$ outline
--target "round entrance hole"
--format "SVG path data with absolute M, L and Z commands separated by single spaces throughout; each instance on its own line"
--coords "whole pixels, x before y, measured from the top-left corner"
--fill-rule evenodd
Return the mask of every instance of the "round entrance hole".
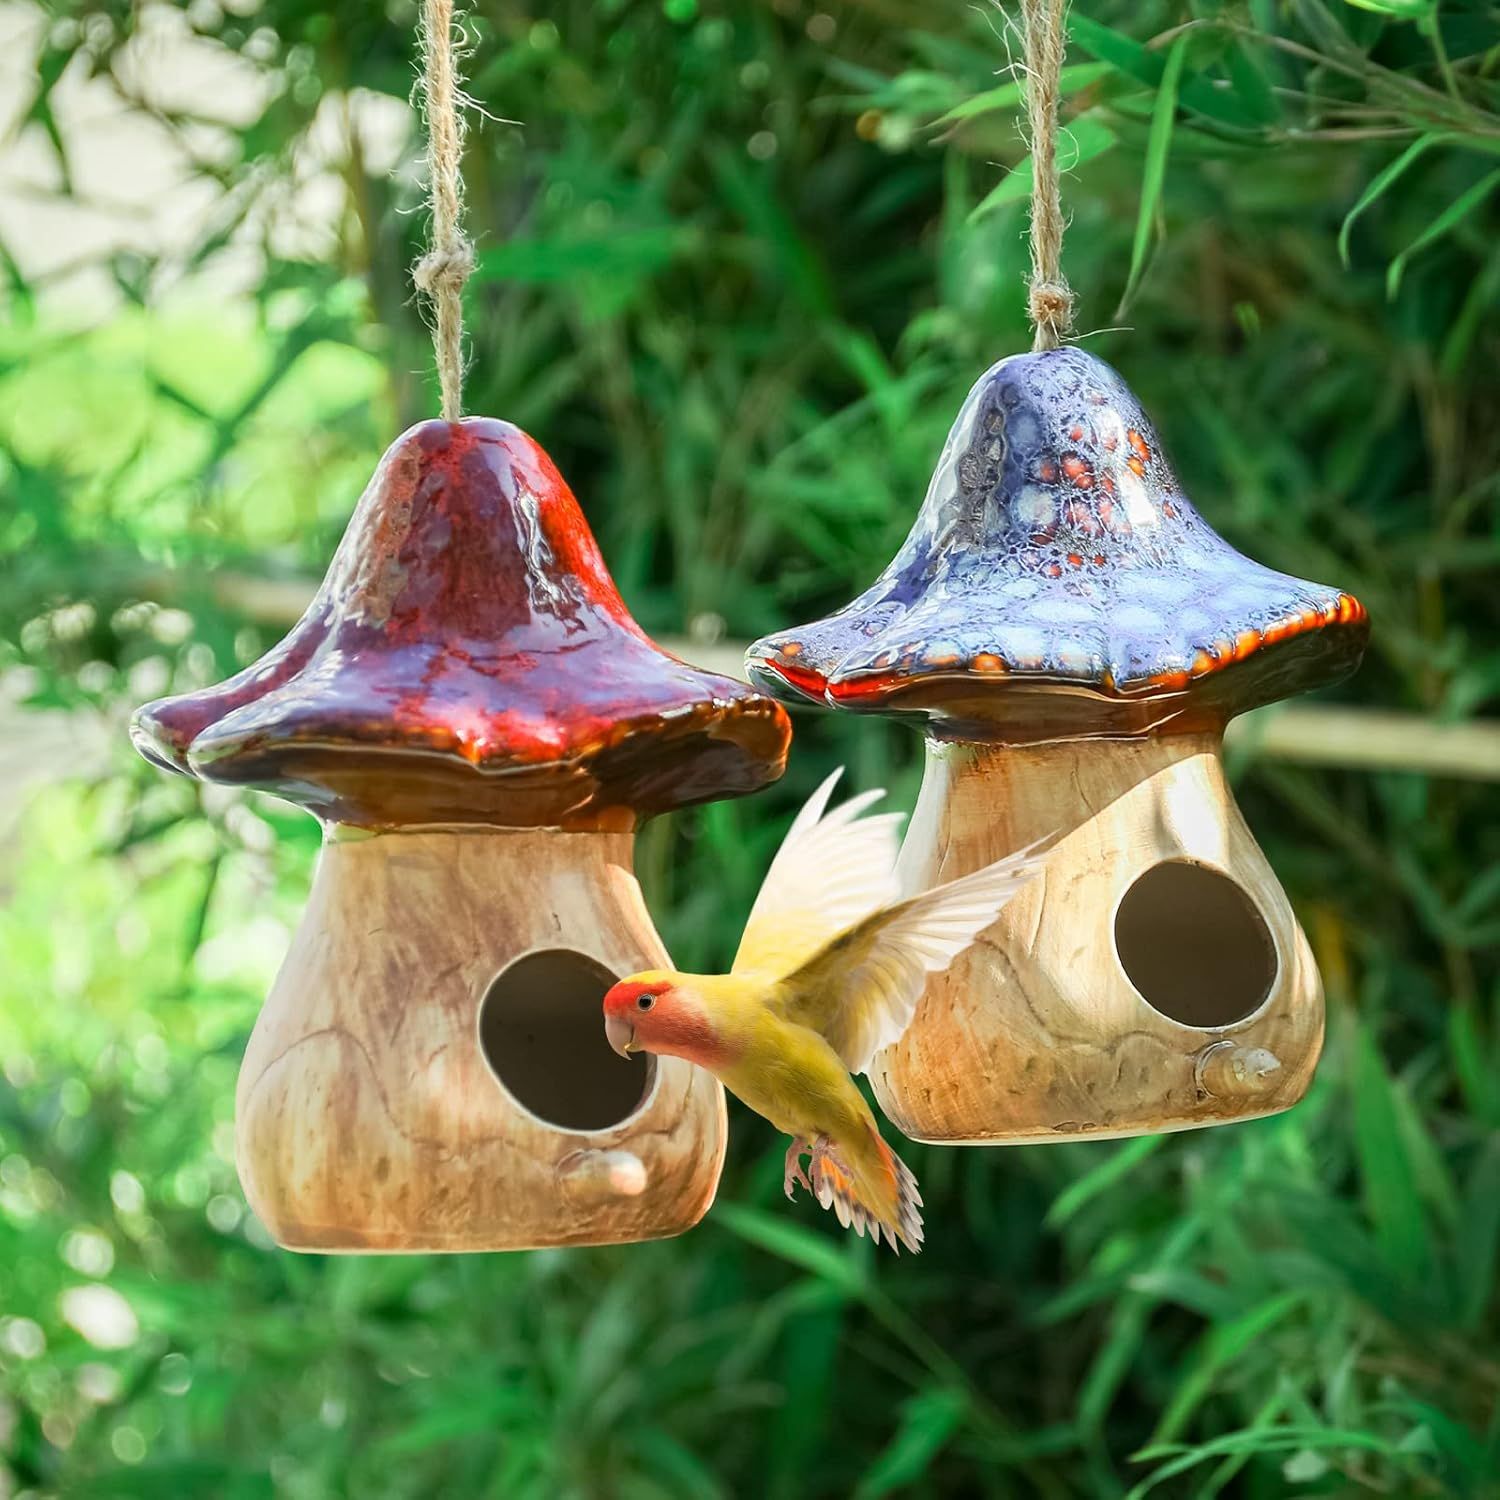
M 528 954 L 506 968 L 488 987 L 479 1008 L 479 1041 L 486 1061 L 500 1083 L 525 1108 L 547 1123 L 568 1130 L 602 1130 L 618 1125 L 643 1104 L 654 1080 L 655 1060 L 649 1057 L 622 1058 L 610 1048 L 603 1023 L 602 998 L 618 978 L 592 959 L 565 949 Z
M 1138 992 L 1155 1010 L 1188 1027 L 1213 1028 L 1230 1025 L 1252 1014 L 1263 1003 L 1275 982 L 1279 960 L 1264 918 L 1244 890 L 1229 877 L 1213 869 L 1180 860 L 1154 865 L 1137 879 L 1123 896 L 1115 916 L 1115 946 L 1122 968 Z

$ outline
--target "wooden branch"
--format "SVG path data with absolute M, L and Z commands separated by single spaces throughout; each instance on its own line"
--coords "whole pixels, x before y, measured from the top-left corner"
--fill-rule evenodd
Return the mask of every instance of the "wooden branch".
M 1465 779 L 1500 781 L 1500 722 L 1484 720 L 1445 722 L 1405 713 L 1369 708 L 1314 704 L 1277 705 L 1248 714 L 1230 725 L 1227 741 L 1232 750 L 1282 761 L 1369 771 L 1394 770 Z

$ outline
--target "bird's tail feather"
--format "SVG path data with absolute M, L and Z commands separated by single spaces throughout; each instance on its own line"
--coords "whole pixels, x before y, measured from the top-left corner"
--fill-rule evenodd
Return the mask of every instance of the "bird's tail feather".
M 915 1177 L 872 1125 L 867 1150 L 846 1155 L 831 1144 L 814 1153 L 811 1182 L 821 1206 L 833 1209 L 842 1224 L 863 1235 L 867 1230 L 878 1245 L 882 1232 L 893 1249 L 899 1253 L 898 1241 L 913 1253 L 919 1253 L 924 1238 L 920 1210 L 922 1201 Z

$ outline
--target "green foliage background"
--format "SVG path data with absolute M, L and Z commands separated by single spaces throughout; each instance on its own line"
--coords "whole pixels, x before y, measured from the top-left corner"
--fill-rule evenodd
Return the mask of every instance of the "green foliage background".
M 345 133 L 325 254 L 277 254 L 271 225 L 314 122 L 410 89 L 411 0 L 199 4 L 186 24 L 264 75 L 265 108 L 232 129 L 155 108 L 223 198 L 198 239 L 172 258 L 108 257 L 119 305 L 106 319 L 74 313 L 7 246 L 0 352 L 0 677 L 8 786 L 0 815 L 0 1496 L 378 1497 L 1447 1495 L 1500 1493 L 1496 1256 L 1500 1233 L 1500 810 L 1492 783 L 1235 761 L 1240 797 L 1307 925 L 1329 987 L 1330 1042 L 1311 1098 L 1286 1117 L 1194 1135 L 995 1151 L 907 1149 L 928 1199 L 929 1249 L 920 1259 L 877 1257 L 808 1204 L 780 1200 L 781 1141 L 740 1111 L 718 1205 L 695 1233 L 654 1246 L 504 1257 L 315 1259 L 277 1253 L 244 1209 L 231 1164 L 235 1064 L 304 896 L 319 830 L 286 806 L 166 781 L 130 757 L 122 727 L 134 701 L 229 673 L 272 642 L 276 580 L 318 573 L 383 445 L 434 406 L 424 334 L 404 281 L 422 226 L 412 169 L 374 173 Z M 962 392 L 993 359 L 1023 346 L 1024 183 L 1001 13 L 963 0 L 477 0 L 471 16 L 473 96 L 523 127 L 475 120 L 466 167 L 481 270 L 469 290 L 470 410 L 513 418 L 543 440 L 579 493 L 628 601 L 648 630 L 749 637 L 841 602 L 873 576 L 903 536 Z M 1369 662 L 1343 696 L 1458 721 L 1500 695 L 1500 207 L 1500 19 L 1489 0 L 1075 0 L 1066 111 L 1073 147 L 1066 260 L 1091 348 L 1120 367 L 1156 417 L 1203 512 L 1260 561 L 1352 588 L 1377 621 Z M 780 788 L 651 825 L 640 846 L 649 899 L 680 964 L 721 965 L 790 811 L 835 762 L 911 803 L 920 743 L 903 727 L 806 715 Z M 70 192 L 54 89 L 81 69 L 128 96 L 123 51 L 153 13 L 125 0 L 52 0 L 23 128 L 50 136 Z M 270 250 L 245 296 L 194 292 L 228 247 Z

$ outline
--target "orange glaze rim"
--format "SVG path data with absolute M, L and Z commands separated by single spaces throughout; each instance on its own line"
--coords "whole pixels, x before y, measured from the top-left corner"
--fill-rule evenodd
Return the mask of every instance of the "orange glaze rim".
M 1264 630 L 1248 629 L 1197 652 L 1189 669 L 1154 674 L 1122 685 L 1108 675 L 1097 684 L 1081 683 L 1031 673 L 1026 666 L 1006 663 L 993 653 L 979 653 L 968 664 L 943 664 L 942 676 L 966 670 L 991 678 L 1012 675 L 1088 687 L 1116 697 L 1135 697 L 1154 691 L 1181 691 L 1191 684 L 1248 658 L 1265 647 L 1317 630 L 1339 625 L 1358 626 L 1368 622 L 1368 611 L 1353 595 L 1342 593 L 1322 610 L 1308 609 Z M 774 656 L 756 658 L 756 664 L 773 672 L 795 690 L 810 699 L 838 705 L 875 698 L 909 685 L 918 673 L 874 672 L 834 683 L 809 667 L 795 666 L 780 657 L 801 655 L 801 642 L 789 642 Z

